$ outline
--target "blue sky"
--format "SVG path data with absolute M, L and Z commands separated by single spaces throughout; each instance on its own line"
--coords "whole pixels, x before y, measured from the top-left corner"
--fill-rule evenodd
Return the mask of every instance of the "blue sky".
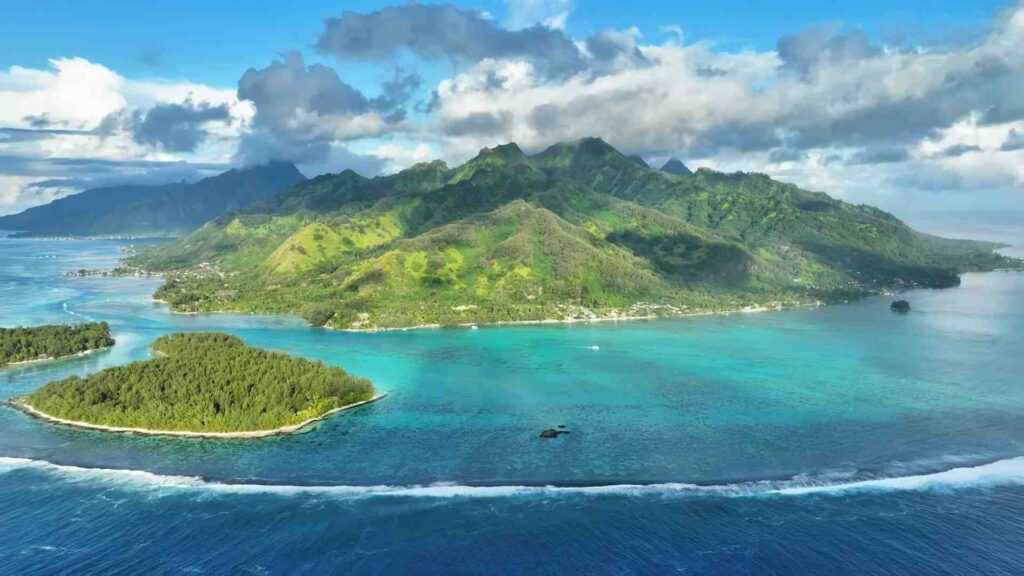
M 561 140 L 597 135 L 627 153 L 658 163 L 677 156 L 693 167 L 761 172 L 812 189 L 906 213 L 908 209 L 1024 208 L 1024 0 L 926 1 L 822 3 L 818 1 L 620 2 L 608 0 L 492 0 L 443 4 L 368 1 L 284 3 L 280 2 L 36 0 L 6 3 L 0 27 L 0 214 L 14 212 L 91 186 L 194 179 L 231 167 L 274 159 L 294 160 L 308 175 L 351 168 L 366 174 L 388 173 L 431 158 L 460 163 L 484 147 L 515 140 L 530 153 Z
M 41 69 L 51 57 L 78 56 L 103 64 L 129 76 L 157 75 L 231 87 L 246 68 L 265 64 L 281 52 L 299 49 L 314 57 L 310 48 L 325 18 L 337 16 L 343 11 L 369 12 L 395 3 L 365 0 L 288 2 L 255 0 L 242 4 L 221 0 L 150 0 L 144 1 L 36 0 L 7 3 L 0 32 L 0 67 L 16 64 Z M 712 40 L 729 49 L 773 50 L 778 38 L 817 24 L 836 23 L 861 28 L 876 38 L 903 37 L 947 41 L 975 35 L 990 27 L 993 15 L 1008 4 L 997 0 L 952 1 L 902 0 L 898 2 L 877 0 L 837 3 L 803 0 L 769 2 L 753 0 L 720 0 L 715 2 L 673 1 L 633 2 L 627 9 L 617 0 L 575 1 L 565 29 L 574 36 L 585 36 L 604 29 L 635 27 L 654 40 L 666 36 L 666 26 L 678 26 L 685 31 L 687 41 Z M 509 10 L 504 2 L 453 2 L 461 7 L 489 12 L 499 19 L 507 19 Z

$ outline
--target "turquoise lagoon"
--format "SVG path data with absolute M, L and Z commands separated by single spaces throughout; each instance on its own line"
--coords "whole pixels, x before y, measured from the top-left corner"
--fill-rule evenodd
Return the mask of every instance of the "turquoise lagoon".
M 202 330 L 228 331 L 255 345 L 321 360 L 369 378 L 389 394 L 385 401 L 328 419 L 309 433 L 258 441 L 212 441 L 115 435 L 52 426 L 0 407 L 0 572 L 153 573 L 796 573 L 1022 573 L 1024 557 L 1024 273 L 968 274 L 958 289 L 908 292 L 912 313 L 892 314 L 885 297 L 820 308 L 615 323 L 437 329 L 381 333 L 346 333 L 310 328 L 296 318 L 223 314 L 175 316 L 150 298 L 159 278 L 65 278 L 68 269 L 114 267 L 126 241 L 1 239 L 0 244 L 0 326 L 105 319 L 119 344 L 93 356 L 0 370 L 0 399 L 25 394 L 52 380 L 148 357 L 148 343 L 169 331 Z M 571 433 L 554 440 L 539 440 L 539 430 L 564 424 Z

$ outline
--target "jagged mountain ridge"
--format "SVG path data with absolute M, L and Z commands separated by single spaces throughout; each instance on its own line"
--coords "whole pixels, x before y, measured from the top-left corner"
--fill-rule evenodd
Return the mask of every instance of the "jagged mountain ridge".
M 305 179 L 292 163 L 272 162 L 262 165 L 230 171 L 192 183 L 179 183 L 156 186 L 129 185 L 90 189 L 13 215 L 0 217 L 0 229 L 18 231 L 23 236 L 108 236 L 131 235 L 177 235 L 193 231 L 208 221 L 223 214 L 240 210 L 258 201 L 269 198 Z
M 513 143 L 486 149 L 460 167 L 450 167 L 439 161 L 417 165 L 392 176 L 365 178 L 350 171 L 308 180 L 235 216 L 221 217 L 176 243 L 154 248 L 135 258 L 138 265 L 172 274 L 160 295 L 178 309 L 302 312 L 316 324 L 323 320 L 337 327 L 374 327 L 550 318 L 584 314 L 617 315 L 628 313 L 663 313 L 809 302 L 850 297 L 888 288 L 955 285 L 960 271 L 991 268 L 1008 263 L 987 244 L 940 240 L 914 231 L 889 214 L 870 207 L 852 205 L 756 174 L 723 174 L 703 169 L 687 176 L 645 168 L 597 138 L 557 144 L 531 157 Z

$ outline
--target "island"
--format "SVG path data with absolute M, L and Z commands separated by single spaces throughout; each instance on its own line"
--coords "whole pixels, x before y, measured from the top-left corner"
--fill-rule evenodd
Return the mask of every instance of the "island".
M 381 398 L 369 380 L 350 375 L 340 368 L 246 345 L 240 338 L 221 333 L 176 333 L 158 338 L 151 346 L 155 358 L 107 369 L 83 378 L 76 376 L 48 384 L 30 395 L 13 400 L 11 404 L 31 415 L 55 423 L 105 431 L 157 435 L 221 438 L 258 438 L 295 432 L 336 412 L 369 403 Z
M 509 323 L 610 321 L 696 314 L 757 311 L 831 303 L 916 288 L 956 287 L 962 273 L 1024 267 L 1024 262 L 999 254 L 994 243 L 940 238 L 914 230 L 894 216 L 874 207 L 853 204 L 753 173 L 723 173 L 703 168 L 692 172 L 673 163 L 666 172 L 643 166 L 598 138 L 584 138 L 529 155 L 513 143 L 485 149 L 463 165 L 451 167 L 440 161 L 421 163 L 392 175 L 366 178 L 350 170 L 300 182 L 276 196 L 215 219 L 178 241 L 142 247 L 124 265 L 167 278 L 154 296 L 173 311 L 187 313 L 222 311 L 302 315 L 311 325 L 343 330 L 374 330 Z
M 112 346 L 116 342 L 111 335 L 109 325 L 105 322 L 67 325 L 49 325 L 30 327 L 0 328 L 0 367 L 9 365 L 57 359 L 77 355 L 81 355 Z

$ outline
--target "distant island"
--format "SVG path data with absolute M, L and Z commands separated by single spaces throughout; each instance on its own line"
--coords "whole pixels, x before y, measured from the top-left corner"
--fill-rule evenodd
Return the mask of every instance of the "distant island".
M 282 161 L 233 170 L 193 183 L 184 182 L 157 186 L 127 185 L 91 189 L 55 200 L 47 204 L 30 208 L 18 214 L 0 217 L 0 230 L 16 231 L 15 236 L 27 237 L 52 236 L 125 237 L 174 237 L 193 231 L 209 220 L 269 198 L 306 178 L 293 165 Z
M 649 317 L 742 310 L 758 310 L 841 301 L 866 295 L 918 287 L 957 286 L 962 272 L 1021 267 L 1020 261 L 997 254 L 994 243 L 944 239 L 915 231 L 892 215 L 869 206 L 851 204 L 758 174 L 690 170 L 676 160 L 658 171 L 629 158 L 598 138 L 558 144 L 531 156 L 512 143 L 485 150 L 454 169 L 439 161 L 419 164 L 391 176 L 365 178 L 351 171 L 313 178 L 233 215 L 217 218 L 179 241 L 140 249 L 127 263 L 168 278 L 155 296 L 179 312 L 225 311 L 300 314 L 315 326 L 354 330 L 529 321 L 570 321 Z
M 340 410 L 368 403 L 380 398 L 368 380 L 352 376 L 339 368 L 249 346 L 236 337 L 219 333 L 176 333 L 159 338 L 151 345 L 156 358 L 111 368 L 83 378 L 75 376 L 46 385 L 30 395 L 12 401 L 12 405 L 32 415 L 55 423 L 100 430 L 146 434 L 222 438 L 255 438 L 297 431 L 310 423 Z
M 33 327 L 0 328 L 0 367 L 7 365 L 57 359 L 87 353 L 114 345 L 115 341 L 111 335 L 109 325 L 105 322 L 71 325 L 48 325 Z

